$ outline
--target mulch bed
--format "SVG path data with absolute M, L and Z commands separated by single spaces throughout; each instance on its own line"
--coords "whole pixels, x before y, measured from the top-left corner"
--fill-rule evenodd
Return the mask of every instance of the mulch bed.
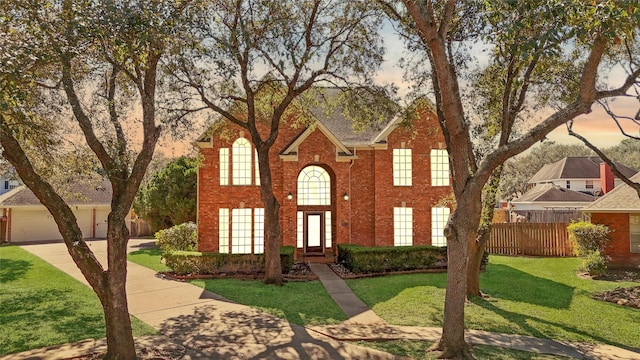
M 622 288 L 618 288 L 611 290 L 593 294 L 592 297 L 597 300 L 611 302 L 623 306 L 631 307 L 636 309 L 640 309 L 640 286 L 633 286 L 635 287 Z M 621 282 L 636 282 L 640 283 L 640 270 L 616 269 L 607 269 L 604 275 L 591 278 L 595 280 L 599 280 Z
M 169 349 L 160 349 L 143 346 L 136 346 L 137 360 L 177 360 L 182 359 L 185 355 L 186 350 L 184 347 Z M 106 353 L 95 352 L 97 353 L 94 353 L 66 359 L 64 360 L 102 360 Z

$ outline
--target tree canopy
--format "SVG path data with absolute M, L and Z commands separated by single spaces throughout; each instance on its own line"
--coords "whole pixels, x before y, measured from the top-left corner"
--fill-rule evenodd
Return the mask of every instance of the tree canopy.
M 167 164 L 164 168 L 152 175 L 150 181 L 143 185 L 137 194 L 133 204 L 133 208 L 137 215 L 149 223 L 153 231 L 163 229 L 189 221 L 196 222 L 197 172 L 198 163 L 196 158 L 180 157 Z

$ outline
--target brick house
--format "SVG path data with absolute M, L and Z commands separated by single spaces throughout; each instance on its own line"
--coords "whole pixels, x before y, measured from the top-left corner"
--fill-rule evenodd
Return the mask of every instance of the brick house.
M 621 267 L 633 267 L 640 268 L 640 199 L 636 191 L 627 184 L 622 184 L 583 209 L 583 212 L 589 216 L 592 223 L 607 225 L 611 231 L 611 241 L 605 250 L 606 254 L 611 258 L 611 265 Z M 640 174 L 637 174 L 629 179 L 637 183 L 640 182 Z
M 301 127 L 293 116 L 280 125 L 279 137 L 271 149 L 270 156 L 274 192 L 281 206 L 282 245 L 296 247 L 296 257 L 319 256 L 331 258 L 336 254 L 337 244 L 358 244 L 366 246 L 446 245 L 443 230 L 450 212 L 445 200 L 451 193 L 448 154 L 433 106 L 423 99 L 414 104 L 415 116 L 411 126 L 401 126 L 401 117 L 397 115 L 374 127 L 361 131 L 354 131 L 352 124 L 338 109 L 328 110 L 319 106 L 309 109 L 313 119 Z M 229 122 L 221 122 L 196 141 L 202 160 L 198 173 L 198 217 L 199 251 L 228 253 L 262 253 L 264 246 L 264 211 L 259 192 L 259 173 L 256 154 L 247 131 Z M 325 89 L 329 96 L 337 90 Z

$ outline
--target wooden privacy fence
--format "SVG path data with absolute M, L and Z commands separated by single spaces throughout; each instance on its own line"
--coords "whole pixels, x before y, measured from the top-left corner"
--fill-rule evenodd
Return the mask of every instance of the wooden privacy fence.
M 491 234 L 486 247 L 487 251 L 492 254 L 511 255 L 552 256 L 574 256 L 571 242 L 566 228 L 570 223 L 502 223 L 498 224 L 493 224 Z

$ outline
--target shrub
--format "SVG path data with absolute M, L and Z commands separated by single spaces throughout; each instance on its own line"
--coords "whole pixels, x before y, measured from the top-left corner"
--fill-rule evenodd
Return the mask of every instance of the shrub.
M 411 270 L 435 268 L 439 260 L 446 260 L 447 255 L 446 248 L 430 246 L 390 247 L 365 247 L 358 245 L 339 244 L 339 249 L 338 262 L 343 263 L 346 268 L 355 273 L 369 273 Z
M 170 251 L 162 255 L 166 265 L 179 275 L 194 274 L 246 273 L 264 272 L 264 255 L 260 254 L 234 254 L 212 253 L 206 253 L 191 251 Z M 281 247 L 280 253 L 281 265 L 283 274 L 289 273 L 293 265 L 293 261 L 294 247 Z
M 155 233 L 156 243 L 160 248 L 164 254 L 173 251 L 197 251 L 197 225 L 192 222 L 187 222 L 182 224 L 171 227 L 171 228 L 159 231 Z
M 604 225 L 593 224 L 583 221 L 577 221 L 579 222 L 574 222 L 568 226 L 569 237 L 573 244 L 574 252 L 577 256 L 585 257 L 596 251 L 602 253 L 610 239 L 609 235 L 610 231 L 608 227 Z
M 594 276 L 598 276 L 603 275 L 607 268 L 606 264 L 607 260 L 606 256 L 601 253 L 600 251 L 596 250 L 597 251 L 592 251 L 587 255 L 584 258 L 583 262 L 584 270 L 588 272 L 589 275 Z

